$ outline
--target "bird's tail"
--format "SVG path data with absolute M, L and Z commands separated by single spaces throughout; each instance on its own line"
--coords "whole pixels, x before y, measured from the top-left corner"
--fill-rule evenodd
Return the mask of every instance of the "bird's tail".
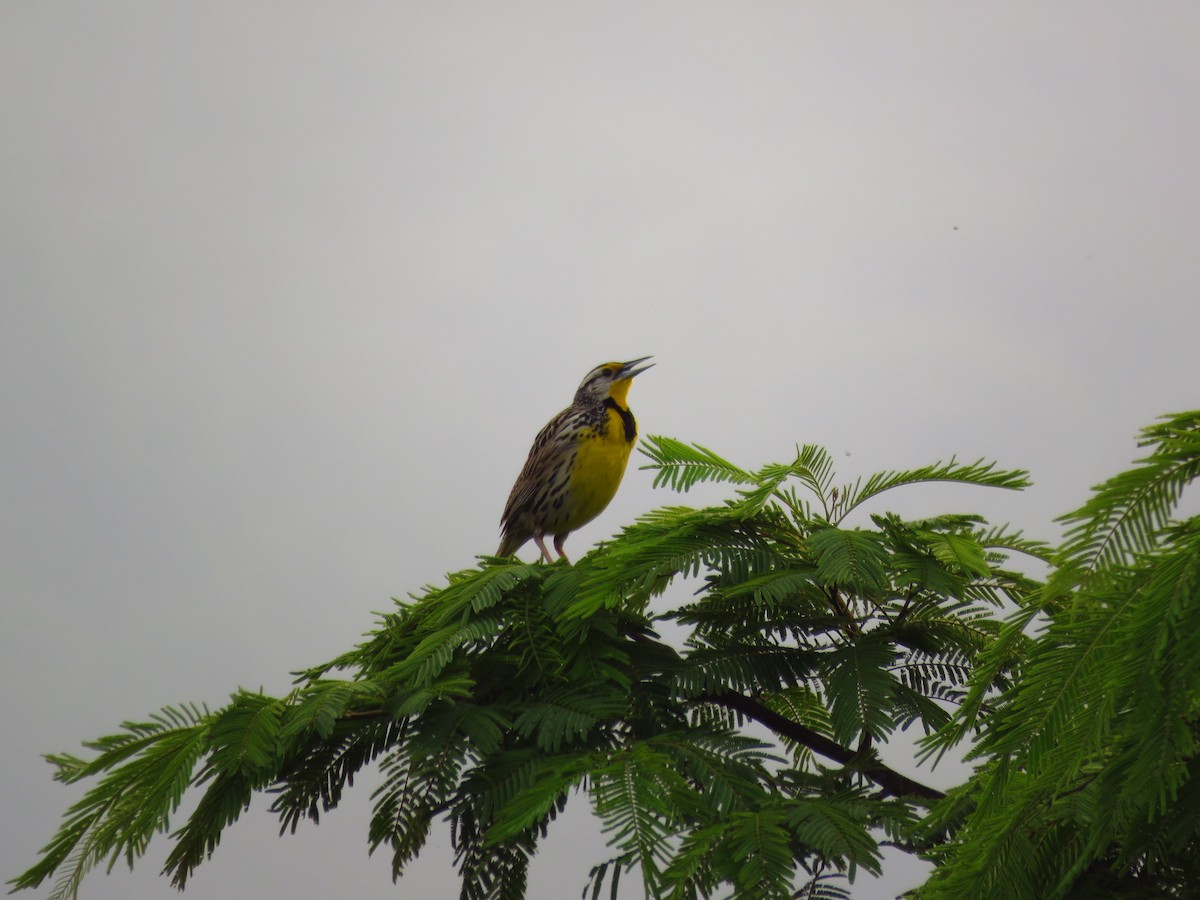
M 512 556 L 530 539 L 531 535 L 527 534 L 522 534 L 505 530 L 503 533 L 500 544 L 495 556 L 500 557 L 508 557 Z

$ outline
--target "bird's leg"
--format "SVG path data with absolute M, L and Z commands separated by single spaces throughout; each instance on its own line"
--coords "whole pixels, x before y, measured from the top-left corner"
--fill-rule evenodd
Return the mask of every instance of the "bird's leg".
M 533 538 L 541 553 L 546 563 L 550 564 L 554 561 L 544 542 L 543 536 L 540 534 L 535 534 Z M 556 550 L 558 546 L 557 539 L 556 540 Z
M 555 536 L 553 543 L 555 549 L 561 558 L 565 560 L 570 564 L 570 561 L 567 557 L 563 548 L 563 545 L 568 534 L 561 534 Z

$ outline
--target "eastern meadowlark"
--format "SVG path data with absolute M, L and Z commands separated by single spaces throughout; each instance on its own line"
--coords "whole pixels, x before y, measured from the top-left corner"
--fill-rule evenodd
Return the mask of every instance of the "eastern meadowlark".
M 582 381 L 571 405 L 552 419 L 538 434 L 505 506 L 501 521 L 502 539 L 496 556 L 511 556 L 532 537 L 546 562 L 554 562 L 544 542 L 544 535 L 553 535 L 553 545 L 561 558 L 567 558 L 562 547 L 568 533 L 591 521 L 606 508 L 619 486 L 637 435 L 637 426 L 626 400 L 633 378 L 654 364 L 638 367 L 650 356 L 625 362 L 608 362 L 595 367 Z

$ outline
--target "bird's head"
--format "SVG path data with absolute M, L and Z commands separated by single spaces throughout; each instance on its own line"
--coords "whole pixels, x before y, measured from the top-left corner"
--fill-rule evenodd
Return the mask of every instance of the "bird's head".
M 593 402 L 605 400 L 609 398 L 624 406 L 632 379 L 653 365 L 639 365 L 652 357 L 648 356 L 626 362 L 610 362 L 604 363 L 591 370 L 581 383 L 576 394 L 576 399 Z

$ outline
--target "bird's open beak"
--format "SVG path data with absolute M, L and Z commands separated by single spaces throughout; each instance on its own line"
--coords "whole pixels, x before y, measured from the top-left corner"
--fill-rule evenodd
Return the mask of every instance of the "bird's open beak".
M 652 357 L 648 356 L 623 363 L 616 380 L 625 380 L 630 379 L 652 367 L 653 363 L 644 366 L 638 367 L 639 364 Z

